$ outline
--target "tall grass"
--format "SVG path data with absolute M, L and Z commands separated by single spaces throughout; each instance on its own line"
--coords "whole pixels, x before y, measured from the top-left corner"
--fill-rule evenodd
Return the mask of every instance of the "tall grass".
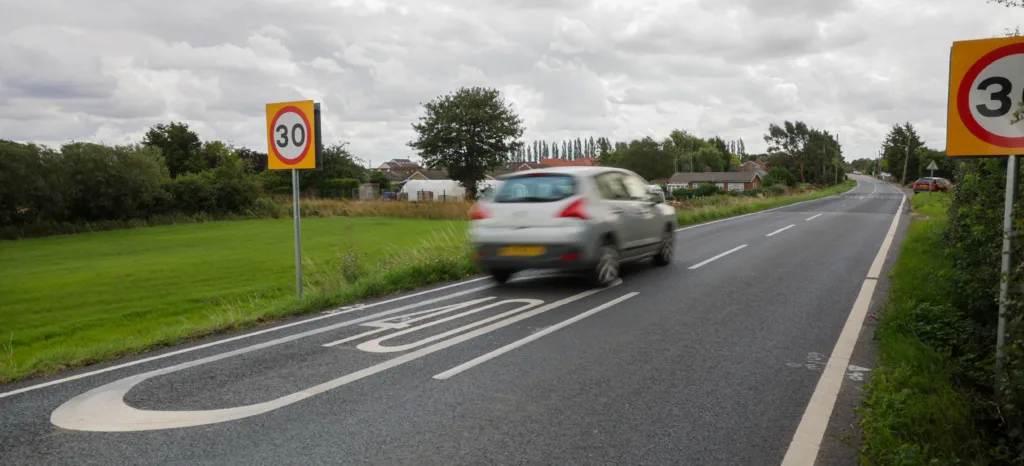
M 837 194 L 847 191 L 857 184 L 852 181 L 816 191 L 766 198 L 732 196 L 724 195 L 677 202 L 678 222 L 680 226 L 690 225 L 784 206 Z
M 899 257 L 892 270 L 888 304 L 881 317 L 882 325 L 875 331 L 881 360 L 866 389 L 863 405 L 859 409 L 863 434 L 862 453 L 869 465 L 991 464 L 990 453 L 982 440 L 981 428 L 974 422 L 979 416 L 969 391 L 962 385 L 972 367 L 979 367 L 977 341 L 982 338 L 958 310 L 949 305 L 948 287 L 943 282 L 954 264 L 944 252 L 943 235 L 947 227 L 945 207 L 949 201 L 947 195 L 933 194 L 929 196 L 920 194 L 911 199 L 915 218 L 902 245 Z

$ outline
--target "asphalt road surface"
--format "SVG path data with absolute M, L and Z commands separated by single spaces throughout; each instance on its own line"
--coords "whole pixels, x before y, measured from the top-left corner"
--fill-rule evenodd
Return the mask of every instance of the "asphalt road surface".
M 904 196 L 897 188 L 860 176 L 857 188 L 837 196 L 677 231 L 676 263 L 661 269 L 642 263 L 624 269 L 622 283 L 599 291 L 574 278 L 528 273 L 500 288 L 482 278 L 373 301 L 246 332 L 0 388 L 0 461 L 4 464 L 149 464 L 204 465 L 322 464 L 437 465 L 528 464 L 776 465 L 812 463 L 839 384 L 849 380 L 842 341 L 860 330 L 865 289 L 892 240 Z

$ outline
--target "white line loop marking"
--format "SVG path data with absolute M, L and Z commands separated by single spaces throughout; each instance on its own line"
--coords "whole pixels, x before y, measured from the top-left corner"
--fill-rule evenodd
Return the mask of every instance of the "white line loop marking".
M 824 214 L 820 213 L 818 214 L 806 219 L 805 221 L 810 221 L 823 215 Z
M 51 415 L 51 423 L 63 429 L 105 432 L 145 431 L 199 426 L 246 418 L 275 410 L 403 364 L 541 313 L 566 305 L 621 284 L 620 279 L 609 287 L 588 290 L 454 337 L 433 344 L 320 384 L 265 402 L 242 406 L 208 410 L 180 411 L 152 411 L 133 408 L 124 403 L 124 396 L 135 386 L 148 379 L 294 340 L 345 326 L 374 320 L 386 314 L 394 314 L 406 310 L 401 308 L 275 340 L 185 363 L 124 378 L 80 394 L 57 408 Z

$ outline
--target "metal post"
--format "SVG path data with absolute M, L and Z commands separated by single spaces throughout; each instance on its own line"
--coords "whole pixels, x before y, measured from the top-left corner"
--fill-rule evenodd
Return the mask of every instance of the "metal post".
M 1004 361 L 1005 355 L 1004 348 L 1006 333 L 1007 318 L 1006 314 L 1009 301 L 1010 285 L 1010 277 L 1012 266 L 1013 208 L 1017 198 L 1018 190 L 1018 156 L 1012 155 L 1008 157 L 1005 198 L 1000 291 L 998 325 L 997 331 L 996 388 L 998 397 L 1004 382 Z
M 296 288 L 298 297 L 302 298 L 302 273 L 301 250 L 300 210 L 300 194 L 298 170 L 293 168 L 292 173 L 293 197 L 294 238 L 295 250 L 296 282 Z

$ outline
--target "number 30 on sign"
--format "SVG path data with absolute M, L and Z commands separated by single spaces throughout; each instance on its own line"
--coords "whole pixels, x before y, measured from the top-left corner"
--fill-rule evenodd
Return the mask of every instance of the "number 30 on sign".
M 980 156 L 1003 156 L 1024 154 L 1024 37 L 975 40 L 954 42 L 951 50 L 947 126 L 947 155 L 951 157 Z
M 266 104 L 267 133 L 268 141 L 268 169 L 316 169 L 316 150 L 315 137 L 316 133 L 314 113 L 315 105 L 314 100 Z

